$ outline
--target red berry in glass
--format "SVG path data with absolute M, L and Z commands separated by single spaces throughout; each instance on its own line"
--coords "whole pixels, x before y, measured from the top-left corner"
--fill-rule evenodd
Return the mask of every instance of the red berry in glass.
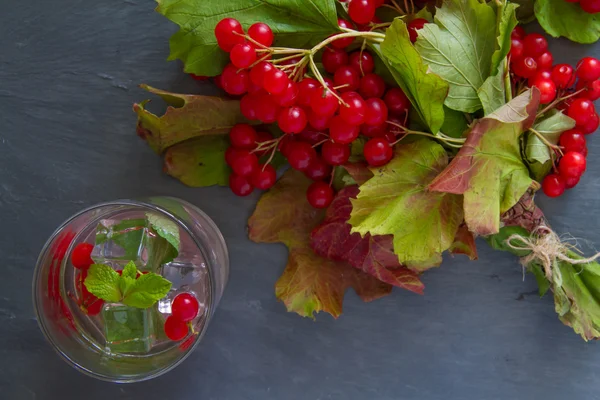
M 402 116 L 403 114 L 407 113 L 410 108 L 410 102 L 408 98 L 401 89 L 397 88 L 390 88 L 386 93 L 383 99 L 387 106 L 389 114 L 395 116 Z
M 537 57 L 546 51 L 548 47 L 548 43 L 544 36 L 540 34 L 536 33 L 532 33 L 525 36 L 523 40 L 524 48 L 524 52 L 526 56 L 531 57 Z
M 250 181 L 253 186 L 261 190 L 266 190 L 270 188 L 275 184 L 276 180 L 276 171 L 271 165 L 267 164 L 265 165 L 261 165 L 254 172 L 251 176 Z
M 557 197 L 563 194 L 566 188 L 564 180 L 560 176 L 556 174 L 551 174 L 546 176 L 542 182 L 542 189 L 545 194 L 549 197 Z
M 352 20 L 358 24 L 367 24 L 372 20 L 375 15 L 376 8 L 373 0 L 350 0 L 348 10 L 348 14 Z
M 298 85 L 294 82 L 290 80 L 287 87 L 281 94 L 273 96 L 275 101 L 279 105 L 283 107 L 289 107 L 294 105 L 298 96 Z
M 221 49 L 229 53 L 235 45 L 244 42 L 245 40 L 243 36 L 244 32 L 240 22 L 232 18 L 224 18 L 216 25 L 215 30 L 215 35 L 218 44 Z
M 248 30 L 248 34 L 252 39 L 261 44 L 265 47 L 270 47 L 272 44 L 274 39 L 274 35 L 271 29 L 267 24 L 258 22 L 260 23 L 253 23 Z
M 338 39 L 332 42 L 331 45 L 336 48 L 342 49 L 347 47 L 353 43 L 354 39 L 353 37 L 345 37 L 347 38 Z M 338 19 L 338 23 L 339 27 L 348 29 L 352 29 L 354 28 L 352 24 L 348 21 L 342 19 Z
M 86 314 L 90 316 L 94 316 L 100 314 L 105 303 L 105 301 L 97 298 L 95 298 L 95 299 L 90 302 L 89 302 L 87 306 L 85 306 L 85 310 Z M 96 296 L 91 295 L 94 297 Z
M 330 48 L 328 47 L 324 49 L 322 56 L 322 62 L 324 69 L 328 72 L 332 74 L 340 67 L 348 64 L 349 59 L 348 55 L 344 50 L 335 48 Z
M 248 177 L 241 176 L 234 173 L 229 175 L 229 185 L 232 192 L 238 196 L 246 196 L 252 193 L 253 187 Z
M 305 113 L 302 108 L 297 106 L 292 106 L 294 107 L 285 108 L 280 111 L 278 118 L 278 124 L 280 128 L 283 132 L 292 134 L 299 133 L 304 130 L 307 124 L 307 118 Z
M 324 208 L 328 207 L 331 203 L 334 195 L 333 190 L 328 184 L 324 182 L 318 181 L 311 184 L 307 190 L 307 199 L 310 205 L 315 208 Z
M 298 105 L 303 106 L 308 106 L 311 104 L 313 95 L 319 90 L 320 86 L 319 82 L 314 79 L 310 78 L 305 78 L 298 83 L 298 95 L 296 101 Z
M 418 31 L 422 29 L 428 22 L 426 19 L 420 18 L 416 18 L 409 22 L 407 25 L 409 36 L 410 39 L 412 43 L 416 42 L 416 41 L 418 37 Z
M 232 64 L 228 64 L 224 69 L 221 75 L 221 82 L 224 90 L 228 93 L 234 95 L 241 95 L 247 92 L 249 85 L 249 73 L 245 70 L 241 70 Z
M 331 116 L 329 115 L 322 115 L 316 114 L 311 108 L 307 114 L 308 124 L 315 129 L 320 131 L 328 129 L 330 124 Z
M 365 75 L 374 71 L 375 65 L 373 57 L 369 52 L 365 51 L 356 51 L 350 54 L 348 64 L 355 69 L 361 73 L 361 75 Z
M 351 124 L 347 122 L 342 118 L 338 115 L 333 117 L 330 124 L 329 132 L 331 139 L 338 143 L 346 144 L 350 143 L 356 139 L 359 135 L 359 127 L 355 125 Z
M 373 125 L 380 126 L 386 122 L 388 115 L 388 111 L 387 107 L 385 103 L 382 99 L 376 98 L 372 98 L 367 100 L 366 101 L 366 111 L 364 121 L 365 124 L 369 125 Z
M 537 65 L 538 70 L 549 70 L 552 68 L 553 62 L 553 57 L 551 53 L 547 51 L 540 55 L 535 58 Z
M 297 141 L 290 144 L 290 148 L 287 155 L 288 161 L 291 167 L 297 170 L 302 171 L 306 170 L 313 159 L 317 157 L 316 151 L 311 144 L 304 142 Z
M 360 74 L 357 70 L 352 67 L 348 66 L 342 66 L 335 71 L 334 78 L 334 83 L 335 87 L 339 87 L 340 92 L 354 91 L 359 88 L 361 79 Z
M 326 141 L 321 148 L 321 154 L 325 162 L 330 165 L 341 165 L 347 162 L 349 158 L 351 153 L 350 148 L 348 144 L 344 144 L 338 143 L 331 141 Z
M 586 99 L 582 99 L 578 98 L 573 101 L 569 107 L 567 111 L 567 115 L 576 121 L 576 126 L 582 126 L 589 122 L 595 112 L 595 108 L 594 104 L 590 101 Z
M 229 133 L 229 137 L 231 145 L 238 148 L 250 149 L 254 148 L 257 137 L 256 131 L 250 125 L 246 124 L 237 124 L 232 127 Z
M 385 92 L 386 85 L 383 79 L 378 75 L 373 73 L 369 73 L 361 78 L 359 92 L 365 99 L 374 98 L 382 98 Z
M 370 166 L 380 166 L 388 163 L 391 159 L 393 155 L 393 151 L 391 146 L 389 142 L 384 138 L 373 138 L 366 142 L 363 152 L 365 158 L 367 162 Z
M 538 88 L 540 92 L 540 104 L 547 104 L 551 102 L 556 98 L 557 92 L 556 87 L 554 83 L 551 79 L 547 78 L 540 77 L 534 81 L 532 86 L 534 86 Z
M 600 1 L 598 0 L 580 0 L 579 2 L 582 9 L 584 11 L 587 13 L 594 14 L 600 12 Z
M 171 314 L 176 318 L 184 322 L 188 322 L 193 320 L 197 316 L 199 309 L 199 304 L 195 296 L 189 293 L 181 293 L 176 296 L 172 302 L 171 307 Z
M 592 81 L 596 80 L 600 78 L 600 62 L 598 59 L 591 57 L 585 57 L 579 61 L 576 68 L 576 73 L 579 78 L 584 81 Z
M 86 269 L 94 263 L 91 258 L 91 254 L 93 250 L 94 246 L 89 243 L 80 243 L 74 248 L 71 254 L 71 262 L 75 268 L 80 269 Z
M 580 127 L 580 128 L 584 134 L 589 134 L 593 133 L 598 129 L 600 122 L 600 120 L 597 114 L 598 113 L 593 113 L 588 121 L 588 122 L 581 126 Z
M 562 133 L 559 140 L 559 144 L 563 149 L 563 153 L 571 152 L 572 151 L 576 152 L 583 153 L 586 148 L 586 141 L 585 137 L 583 133 L 576 129 L 572 129 Z
M 276 68 L 272 68 L 274 69 L 265 72 L 263 80 L 263 87 L 268 93 L 276 95 L 280 94 L 285 91 L 289 83 L 289 79 L 286 73 Z
M 565 178 L 570 177 L 579 177 L 585 172 L 586 168 L 586 159 L 584 155 L 578 152 L 571 151 L 564 154 L 564 155 L 560 160 L 558 166 L 559 173 L 561 177 Z
M 257 60 L 255 48 L 251 44 L 247 43 L 242 43 L 234 46 L 230 53 L 230 59 L 233 65 L 234 65 L 238 68 L 247 68 Z
M 551 73 L 551 77 L 554 82 L 559 89 L 564 89 L 572 86 L 575 82 L 575 78 L 574 69 L 568 64 L 557 64 L 552 68 Z
M 265 74 L 275 68 L 272 64 L 266 61 L 261 61 L 250 70 L 250 78 L 253 84 L 263 87 L 264 79 Z
M 511 39 L 524 39 L 526 35 L 526 33 L 525 29 L 521 26 L 516 26 L 511 33 Z
M 515 60 L 520 58 L 523 57 L 524 53 L 524 45 L 522 40 L 513 38 L 511 41 L 511 47 L 509 53 L 511 60 Z
M 165 321 L 164 330 L 166 335 L 170 340 L 175 341 L 179 341 L 183 339 L 187 336 L 188 332 L 188 325 L 183 321 L 173 316 L 169 316 Z
M 248 176 L 252 174 L 258 166 L 258 159 L 256 155 L 247 150 L 240 149 L 239 151 L 235 153 L 231 162 L 231 167 L 235 174 L 242 176 Z
M 279 113 L 280 107 L 276 102 L 274 97 L 266 93 L 262 93 L 264 94 L 259 94 L 256 100 L 256 104 L 254 106 L 256 117 L 259 120 L 265 123 L 272 123 L 276 121 Z
M 309 164 L 307 168 L 306 168 L 304 172 L 306 176 L 310 179 L 316 181 L 323 180 L 328 177 L 329 177 L 332 171 L 332 167 L 321 158 L 316 156 Z
M 339 110 L 339 115 L 343 120 L 352 125 L 360 125 L 364 122 L 366 111 L 366 104 L 364 100 L 358 93 L 354 92 L 346 92 L 341 95 L 342 100 L 346 104 L 341 104 Z
M 331 116 L 338 110 L 339 104 L 338 100 L 331 91 L 320 86 L 313 94 L 312 99 L 310 105 L 313 112 L 319 115 L 327 115 Z

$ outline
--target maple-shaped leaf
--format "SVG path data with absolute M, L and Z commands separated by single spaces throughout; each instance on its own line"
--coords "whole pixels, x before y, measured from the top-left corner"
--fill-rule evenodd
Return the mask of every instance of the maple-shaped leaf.
M 340 190 L 327 210 L 325 220 L 313 230 L 311 236 L 311 246 L 316 253 L 329 259 L 341 261 L 346 261 L 353 266 L 375 277 L 380 281 L 421 294 L 423 293 L 424 286 L 416 273 L 402 266 L 393 251 L 392 235 L 378 236 L 373 236 L 367 233 L 363 238 L 359 233 L 351 233 L 351 225 L 347 223 L 352 209 L 351 198 L 355 198 L 359 192 L 358 186 L 349 186 Z
M 429 190 L 446 193 L 464 194 L 464 216 L 470 231 L 475 234 L 485 236 L 497 233 L 500 227 L 500 216 L 514 206 L 532 184 L 528 170 L 521 157 L 519 136 L 533 124 L 539 103 L 540 94 L 537 88 L 528 90 L 488 116 L 476 122 L 469 133 L 466 142 L 447 168 L 429 184 Z
M 374 176 L 362 185 L 356 199 L 352 200 L 353 206 L 349 222 L 353 227 L 352 232 L 358 232 L 362 235 L 393 235 L 393 248 L 400 262 L 420 270 L 438 263 L 441 259 L 441 253 L 450 248 L 454 240 L 457 230 L 463 220 L 462 196 L 429 191 L 428 185 L 448 164 L 448 156 L 444 148 L 436 142 L 426 139 L 422 139 L 412 143 L 397 146 L 394 157 L 387 165 L 372 169 Z
M 164 115 L 158 116 L 146 110 L 145 106 L 150 100 L 146 100 L 132 107 L 138 116 L 137 127 L 137 132 L 139 136 L 146 140 L 152 149 L 160 154 L 171 146 L 189 139 L 206 135 L 227 134 L 233 125 L 244 122 L 248 122 L 241 113 L 239 106 L 239 101 L 220 97 L 199 95 L 183 95 L 156 89 L 146 85 L 141 85 L 141 87 L 151 93 L 161 96 L 169 106 Z
M 391 286 L 378 281 L 371 276 L 355 269 L 347 263 L 327 259 L 316 254 L 310 247 L 310 231 L 323 220 L 324 211 L 315 209 L 309 204 L 304 193 L 312 182 L 298 171 L 288 170 L 272 188 L 262 196 L 248 222 L 249 238 L 255 242 L 272 243 L 280 242 L 286 245 L 290 252 L 286 269 L 275 285 L 277 298 L 285 304 L 288 311 L 295 312 L 303 316 L 312 317 L 315 312 L 325 311 L 335 317 L 341 315 L 343 297 L 346 290 L 352 286 L 365 302 L 390 294 Z

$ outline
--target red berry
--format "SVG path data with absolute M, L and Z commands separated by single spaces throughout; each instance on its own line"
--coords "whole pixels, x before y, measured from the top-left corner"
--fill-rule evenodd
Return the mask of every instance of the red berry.
M 408 31 L 410 39 L 412 43 L 416 42 L 416 41 L 418 37 L 418 30 L 420 30 L 429 22 L 425 19 L 421 18 L 416 18 L 418 19 L 414 19 L 407 24 Z
M 584 11 L 587 13 L 594 14 L 600 12 L 600 1 L 598 0 L 580 0 L 579 2 L 582 9 Z
M 247 150 L 240 149 L 238 152 L 236 152 L 231 161 L 231 167 L 235 174 L 246 177 L 252 174 L 258 167 L 258 159 L 256 155 Z
M 247 43 L 241 43 L 234 46 L 230 53 L 230 59 L 233 65 L 234 65 L 238 68 L 247 68 L 257 60 L 255 48 L 251 44 Z
M 305 78 L 299 82 L 298 87 L 298 91 L 297 104 L 301 106 L 310 106 L 312 99 L 313 95 L 318 91 L 320 86 L 319 82 L 314 79 L 310 78 Z
M 315 129 L 320 130 L 324 130 L 328 129 L 330 124 L 331 116 L 327 115 L 324 116 L 317 114 L 311 109 L 307 114 L 308 124 Z
M 366 110 L 364 122 L 365 124 L 370 125 L 380 126 L 387 121 L 388 114 L 388 110 L 386 105 L 384 101 L 378 98 L 371 98 L 366 101 Z
M 397 88 L 390 88 L 386 93 L 383 99 L 387 106 L 389 114 L 395 116 L 402 116 L 403 114 L 407 113 L 410 108 L 410 102 L 408 98 L 401 89 Z
M 348 38 L 344 38 L 336 40 L 331 43 L 332 46 L 336 48 L 341 49 L 345 48 L 352 44 L 354 40 L 353 36 Z M 338 24 L 341 28 L 352 29 L 353 29 L 353 27 L 351 23 L 347 21 L 342 19 L 338 19 Z
M 263 86 L 265 90 L 271 94 L 277 95 L 283 93 L 286 89 L 288 87 L 289 79 L 286 73 L 274 67 L 272 70 L 265 72 L 263 80 Z
M 313 181 L 317 181 L 322 180 L 330 176 L 332 170 L 331 166 L 327 163 L 320 157 L 315 157 L 309 164 L 304 172 L 307 177 Z
M 589 122 L 595 112 L 595 108 L 594 104 L 590 101 L 586 99 L 582 99 L 578 98 L 573 101 L 569 107 L 567 111 L 567 115 L 576 121 L 576 126 L 582 126 Z
M 242 27 L 240 23 L 236 19 L 230 18 L 224 18 L 216 25 L 215 30 L 215 35 L 218 44 L 221 49 L 229 53 L 235 45 L 244 42 L 245 40 L 243 36 L 244 32 Z
M 318 181 L 310 185 L 307 191 L 307 199 L 310 205 L 315 208 L 324 208 L 328 207 L 331 203 L 333 199 L 334 194 L 332 189 L 327 183 Z
M 542 70 L 544 71 L 537 71 L 534 76 L 533 76 L 528 79 L 528 83 L 529 87 L 534 86 L 535 81 L 539 79 L 551 79 L 551 72 L 547 70 Z
M 376 125 L 369 125 L 365 124 L 361 125 L 360 130 L 361 134 L 362 134 L 368 137 L 379 137 L 383 136 L 388 132 L 387 128 L 388 123 L 382 123 L 384 124 Z
M 311 144 L 312 145 L 314 145 L 323 140 L 323 139 L 328 136 L 326 134 L 316 130 L 313 130 L 309 128 L 307 128 L 298 134 L 297 137 L 301 140 Z
M 513 61 L 521 58 L 524 54 L 524 45 L 522 40 L 513 38 L 511 41 L 511 46 L 509 54 L 510 57 Z
M 266 93 L 259 94 L 256 100 L 256 104 L 254 106 L 256 118 L 265 123 L 272 123 L 276 121 L 280 108 L 276 102 L 274 97 L 270 95 Z
M 229 137 L 231 145 L 238 148 L 250 149 L 254 148 L 257 137 L 256 131 L 250 125 L 246 124 L 237 124 L 232 127 L 229 133 Z
M 270 133 L 263 131 L 258 131 L 257 134 L 256 144 L 254 148 L 257 148 L 260 143 L 263 143 L 269 141 L 273 139 L 273 137 Z M 258 151 L 254 151 L 257 156 L 257 157 L 261 157 L 268 153 L 269 153 L 270 149 L 265 149 Z
M 337 69 L 334 75 L 334 83 L 336 87 L 341 86 L 338 91 L 343 92 L 354 91 L 358 89 L 360 85 L 360 74 L 357 70 L 352 67 L 346 65 L 341 67 Z
M 229 185 L 232 192 L 238 196 L 246 196 L 253 192 L 253 187 L 248 178 L 248 177 L 239 176 L 232 172 L 229 177 Z
M 534 86 L 538 88 L 540 92 L 540 104 L 547 104 L 553 101 L 556 97 L 557 92 L 556 87 L 554 83 L 551 79 L 547 78 L 540 77 L 534 81 L 532 86 Z
M 372 20 L 375 15 L 376 8 L 373 0 L 351 0 L 348 9 L 348 14 L 352 20 L 358 24 L 367 24 Z
M 250 120 L 255 120 L 257 119 L 255 107 L 257 96 L 254 94 L 245 94 L 240 101 L 240 111 L 244 117 Z
M 224 90 L 228 93 L 232 95 L 241 95 L 247 92 L 249 85 L 249 73 L 245 70 L 241 70 L 232 64 L 228 64 L 224 69 L 221 75 L 221 81 Z
M 312 109 L 316 114 L 325 116 L 326 115 L 332 116 L 338 110 L 339 104 L 338 100 L 331 91 L 320 86 L 312 95 L 312 99 L 310 105 Z
M 585 124 L 580 127 L 583 133 L 586 134 L 590 134 L 595 132 L 598 128 L 600 124 L 600 120 L 597 114 L 598 113 L 593 113 L 591 117 L 586 124 Z
M 345 104 L 340 104 L 339 114 L 342 119 L 349 124 L 357 126 L 362 124 L 364 122 L 366 110 L 366 103 L 358 93 L 354 92 L 346 92 L 340 96 Z
M 555 174 L 551 174 L 546 176 L 542 182 L 542 188 L 544 193 L 549 197 L 557 197 L 563 194 L 565 190 L 565 183 L 563 179 L 559 175 Z
M 321 150 L 322 156 L 325 162 L 330 165 L 341 165 L 347 162 L 349 158 L 351 153 L 349 145 L 346 144 L 336 143 L 332 141 L 326 141 L 322 146 Z
M 278 119 L 278 124 L 281 130 L 286 133 L 299 133 L 304 130 L 307 124 L 307 118 L 305 112 L 302 108 L 297 106 L 287 108 L 283 109 L 279 114 Z
M 331 139 L 338 143 L 346 144 L 350 143 L 356 139 L 359 135 L 359 127 L 355 125 L 349 123 L 339 116 L 334 116 L 331 120 L 329 131 Z
M 92 244 L 84 242 L 77 245 L 73 250 L 71 254 L 71 262 L 75 268 L 80 269 L 86 269 L 91 266 L 94 262 L 91 258 L 91 254 L 94 247 Z
M 169 316 L 165 321 L 164 330 L 166 335 L 170 340 L 175 341 L 179 341 L 183 339 L 187 336 L 188 332 L 188 325 L 183 321 L 173 316 Z
M 571 189 L 576 186 L 579 182 L 581 178 L 582 177 L 569 177 L 564 179 L 563 179 L 565 186 L 566 189 Z
M 535 60 L 531 57 L 526 57 L 516 60 L 511 64 L 513 72 L 518 76 L 526 79 L 532 77 L 536 73 L 537 69 L 537 64 Z
M 551 73 L 551 77 L 554 82 L 559 89 L 564 89 L 570 87 L 574 84 L 575 80 L 575 76 L 573 68 L 568 64 L 556 64 L 552 69 Z
M 289 107 L 294 105 L 298 96 L 298 85 L 294 82 L 290 80 L 286 89 L 282 93 L 278 95 L 274 95 L 273 97 L 276 102 L 279 105 L 283 107 Z
M 586 141 L 585 137 L 583 133 L 576 129 L 572 129 L 562 133 L 559 140 L 559 144 L 563 149 L 564 153 L 575 151 L 583 154 L 586 147 Z
M 385 94 L 386 85 L 383 79 L 378 75 L 373 73 L 369 73 L 362 77 L 360 83 L 359 93 L 366 99 L 373 98 L 380 98 Z
M 237 156 L 237 154 L 243 149 L 239 149 L 232 147 L 228 147 L 226 151 L 225 152 L 225 161 L 230 167 L 233 161 Z
M 265 74 L 275 68 L 272 64 L 266 61 L 262 61 L 250 69 L 250 78 L 253 83 L 258 86 L 263 87 Z
M 381 138 L 377 137 L 379 138 L 374 138 L 367 141 L 364 147 L 363 153 L 367 162 L 370 166 L 380 166 L 388 163 L 391 159 L 393 155 L 393 151 L 391 145 L 385 138 Z
M 248 34 L 252 39 L 261 44 L 265 47 L 270 47 L 272 44 L 274 39 L 274 35 L 271 29 L 267 24 L 258 22 L 260 23 L 253 23 L 248 30 Z
M 291 167 L 297 170 L 302 171 L 306 170 L 313 159 L 317 157 L 316 151 L 309 143 L 303 142 L 293 142 L 290 144 L 290 148 L 287 155 L 288 161 Z
M 260 165 L 258 169 L 251 175 L 251 185 L 261 190 L 266 190 L 270 188 L 275 184 L 276 180 L 276 171 L 271 165 L 268 164 L 264 165 Z
M 288 157 L 290 152 L 296 141 L 293 136 L 294 135 L 284 135 L 280 140 L 278 146 L 279 151 L 280 151 L 283 156 Z
M 600 80 L 596 80 L 592 82 L 579 81 L 576 87 L 577 92 L 578 91 L 585 88 L 585 90 L 581 92 L 578 96 L 579 98 L 583 98 L 587 99 L 591 101 L 595 101 L 600 98 Z
M 176 318 L 184 322 L 188 322 L 193 320 L 197 316 L 199 309 L 199 304 L 195 296 L 189 293 L 181 293 L 176 296 L 172 302 L 171 307 L 171 314 Z
M 526 35 L 525 29 L 521 26 L 516 26 L 513 30 L 511 34 L 511 38 L 514 39 L 524 39 Z
M 89 316 L 93 316 L 98 315 L 101 311 L 105 303 L 104 300 L 99 299 L 92 295 L 91 296 L 95 298 L 89 302 L 87 306 L 85 307 L 85 311 Z
M 523 40 L 524 48 L 524 52 L 527 57 L 532 57 L 534 58 L 540 55 L 546 51 L 548 47 L 548 43 L 544 36 L 540 34 L 536 33 L 532 33 L 525 36 Z
M 375 65 L 374 60 L 372 55 L 366 51 L 356 51 L 351 53 L 349 57 L 349 65 L 354 68 L 361 73 L 361 76 L 373 72 Z
M 335 48 L 330 48 L 328 47 L 324 49 L 322 57 L 322 62 L 324 69 L 328 72 L 332 74 L 339 68 L 344 65 L 347 65 L 349 59 L 348 55 L 344 50 Z
M 545 52 L 541 54 L 535 58 L 537 65 L 538 70 L 549 70 L 552 68 L 553 62 L 553 57 L 552 55 L 549 51 L 545 51 Z
M 564 154 L 564 155 L 560 160 L 558 166 L 559 173 L 561 177 L 565 178 L 572 177 L 580 177 L 585 172 L 586 168 L 586 159 L 584 155 L 578 152 L 571 151 Z
M 585 57 L 579 61 L 577 65 L 576 72 L 577 76 L 582 80 L 587 81 L 592 81 L 596 80 L 600 78 L 600 62 L 598 59 L 591 57 Z

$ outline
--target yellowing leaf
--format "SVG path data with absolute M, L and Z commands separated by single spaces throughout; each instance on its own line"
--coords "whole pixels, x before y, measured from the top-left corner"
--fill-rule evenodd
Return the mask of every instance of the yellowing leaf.
M 436 142 L 429 140 L 419 140 L 413 143 L 397 146 L 394 158 L 386 166 L 371 169 L 375 176 L 360 186 L 360 192 L 356 199 L 352 201 L 353 208 L 349 222 L 353 227 L 353 232 L 375 235 L 393 235 L 394 252 L 398 255 L 399 261 L 420 270 L 424 269 L 423 263 L 437 263 L 440 259 L 440 254 L 452 245 L 458 228 L 463 219 L 461 196 L 432 192 L 426 186 L 448 165 L 448 157 L 444 148 Z
M 447 193 L 464 194 L 464 210 L 465 220 L 471 232 L 485 236 L 497 233 L 500 227 L 500 216 L 516 204 L 532 183 L 527 168 L 521 158 L 519 136 L 533 124 L 539 101 L 539 91 L 535 88 L 527 91 L 487 117 L 480 120 L 473 126 L 464 145 L 450 164 L 429 186 L 430 190 Z

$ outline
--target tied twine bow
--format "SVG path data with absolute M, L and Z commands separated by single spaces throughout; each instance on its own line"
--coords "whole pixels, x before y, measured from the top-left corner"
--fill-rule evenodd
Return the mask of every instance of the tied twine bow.
M 528 267 L 532 262 L 536 262 L 540 263 L 544 271 L 545 276 L 550 282 L 554 282 L 559 286 L 562 282 L 562 278 L 557 260 L 563 261 L 573 265 L 578 265 L 587 264 L 596 261 L 600 256 L 600 252 L 588 258 L 573 258 L 568 255 L 568 251 L 577 251 L 575 247 L 569 244 L 562 242 L 559 236 L 551 229 L 543 224 L 534 229 L 528 238 L 518 234 L 511 235 L 506 241 L 507 246 L 516 251 L 528 251 L 529 254 L 521 258 L 521 263 L 524 267 Z

